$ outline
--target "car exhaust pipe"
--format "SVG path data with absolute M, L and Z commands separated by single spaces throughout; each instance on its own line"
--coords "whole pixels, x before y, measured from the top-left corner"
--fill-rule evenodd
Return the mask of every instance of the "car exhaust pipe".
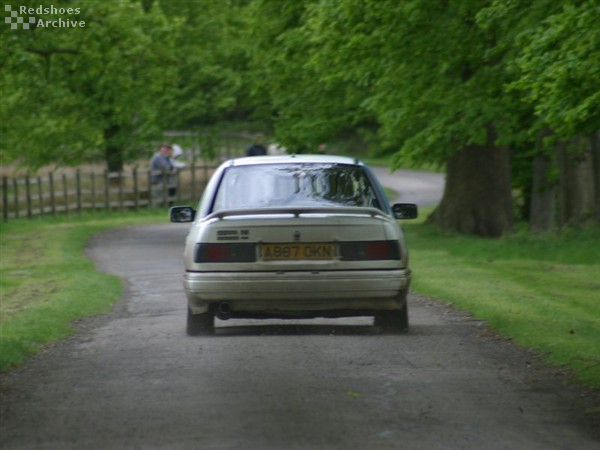
M 229 303 L 225 302 L 222 302 L 218 304 L 217 309 L 218 316 L 221 318 L 227 318 L 231 312 L 231 308 Z

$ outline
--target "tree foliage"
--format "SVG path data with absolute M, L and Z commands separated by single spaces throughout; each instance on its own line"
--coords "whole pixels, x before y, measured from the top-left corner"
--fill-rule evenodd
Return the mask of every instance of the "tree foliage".
M 193 2 L 186 0 L 163 1 L 153 7 L 160 7 L 178 29 L 177 38 L 171 51 L 173 59 L 171 64 L 176 70 L 176 75 L 169 87 L 172 97 L 167 109 L 169 126 L 175 128 L 192 129 L 243 116 L 251 106 L 242 104 L 242 90 L 247 63 L 244 47 L 245 43 L 241 36 L 244 27 L 242 21 L 240 2 L 232 0 L 198 0 Z
M 552 13 L 521 32 L 517 39 L 517 44 L 522 50 L 512 62 L 518 72 L 518 76 L 511 86 L 523 93 L 526 102 L 533 105 L 538 122 L 537 128 L 546 127 L 552 130 L 560 138 L 567 140 L 575 136 L 592 134 L 600 129 L 600 28 L 597 24 L 600 13 L 600 4 L 595 0 L 576 2 L 557 2 L 560 7 L 554 2 L 542 2 Z
M 144 11 L 139 2 L 88 2 L 81 8 L 76 20 L 85 22 L 85 27 L 69 28 L 36 27 L 29 31 L 3 32 L 5 64 L 3 65 L 2 88 L 3 158 L 17 158 L 24 164 L 34 167 L 49 163 L 74 164 L 103 155 L 111 169 L 119 170 L 125 151 L 130 151 L 161 129 L 160 104 L 172 75 L 167 62 L 174 63 L 169 47 L 175 33 L 160 10 Z M 69 2 L 55 2 L 53 6 L 58 9 L 75 6 Z M 55 19 L 55 15 L 38 15 L 37 21 Z
M 523 210 L 531 198 L 534 161 L 542 156 L 551 162 L 550 171 L 556 174 L 556 146 L 548 146 L 549 137 L 560 144 L 599 134 L 600 124 L 600 28 L 595 25 L 600 13 L 598 0 L 471 0 L 434 2 L 427 0 L 133 0 L 109 2 L 94 0 L 84 2 L 78 20 L 86 20 L 86 28 L 37 28 L 29 32 L 2 29 L 2 159 L 34 166 L 49 163 L 74 164 L 94 158 L 105 158 L 111 167 L 118 167 L 130 153 L 160 137 L 162 130 L 179 129 L 199 131 L 233 121 L 244 121 L 273 134 L 278 141 L 294 151 L 311 151 L 320 143 L 351 135 L 371 150 L 391 155 L 394 166 L 423 162 L 447 165 L 454 180 L 467 179 L 456 192 L 467 192 L 478 187 L 460 168 L 471 167 L 476 160 L 489 165 L 486 176 L 508 181 L 524 195 Z M 457 193 L 448 196 L 442 217 L 455 217 L 481 208 L 473 197 L 467 202 L 455 202 Z M 505 211 L 490 211 L 489 220 L 511 226 Z M 489 160 L 476 158 L 476 151 L 489 151 Z M 55 7 L 76 7 L 74 2 L 62 0 Z M 22 3 L 38 7 L 32 0 Z

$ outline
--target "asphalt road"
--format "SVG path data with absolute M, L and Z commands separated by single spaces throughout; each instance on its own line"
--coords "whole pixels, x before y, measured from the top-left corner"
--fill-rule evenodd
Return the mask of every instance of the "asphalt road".
M 292 321 L 231 320 L 217 323 L 217 336 L 192 338 L 185 335 L 185 301 L 181 283 L 183 242 L 187 225 L 167 224 L 127 228 L 101 234 L 92 240 L 87 252 L 101 270 L 121 276 L 127 285 L 123 298 L 109 315 L 81 322 L 75 337 L 51 346 L 20 369 L 0 378 L 0 431 L 1 449 L 241 449 L 245 450 L 376 449 L 598 449 L 600 440 L 585 423 L 584 412 L 590 398 L 554 371 L 543 366 L 533 354 L 495 336 L 481 322 L 430 299 L 410 296 L 411 332 L 402 336 L 379 335 L 369 318 Z
M 419 206 L 425 206 L 436 205 L 441 201 L 445 182 L 445 175 L 436 173 L 399 169 L 392 171 L 388 168 L 384 167 L 373 167 L 373 170 L 380 181 L 384 186 L 396 191 L 399 195 L 391 201 L 398 202 L 415 203 Z

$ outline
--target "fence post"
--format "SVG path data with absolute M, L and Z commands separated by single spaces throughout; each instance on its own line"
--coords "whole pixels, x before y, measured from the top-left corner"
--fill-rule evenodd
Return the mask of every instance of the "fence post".
M 19 206 L 18 188 L 18 184 L 16 178 L 13 178 L 14 195 L 15 213 L 15 218 L 19 218 L 20 216 L 19 212 L 20 204 Z
M 133 167 L 132 172 L 133 185 L 134 203 L 134 211 L 138 212 L 139 208 L 139 193 L 138 180 L 138 176 L 137 167 Z
M 40 215 L 43 216 L 45 211 L 44 210 L 44 206 L 42 190 L 42 185 L 41 187 L 42 181 L 41 176 L 37 176 L 37 180 L 39 205 Z
M 30 220 L 32 217 L 32 207 L 31 196 L 30 177 L 28 173 L 25 177 L 25 181 L 26 201 L 27 216 Z
M 95 174 L 92 170 L 91 175 L 91 180 L 90 178 L 91 186 L 91 197 L 92 211 L 95 212 L 96 210 L 96 199 L 95 180 Z
M 104 182 L 105 202 L 105 208 L 107 212 L 109 212 L 110 206 L 110 202 L 109 193 L 110 195 L 109 186 L 109 178 L 108 171 L 106 168 L 104 171 Z
M 191 180 L 192 186 L 191 195 L 192 199 L 196 199 L 197 197 L 197 189 L 196 182 L 197 184 L 196 177 L 196 169 L 195 158 L 191 166 Z
M 81 174 L 80 169 L 76 169 L 76 189 L 77 207 L 78 213 L 81 214 L 82 212 L 82 195 L 81 188 L 82 190 L 81 179 Z
M 68 192 L 67 180 L 66 175 L 65 173 L 62 174 L 63 194 L 65 210 L 65 212 L 68 216 L 69 211 Z
M 168 203 L 168 198 L 169 194 L 168 189 L 168 182 L 165 168 L 163 168 L 162 171 L 162 181 L 161 179 L 162 187 L 162 205 L 163 207 L 167 205 Z
M 154 202 L 153 196 L 152 181 L 152 171 L 148 169 L 147 173 L 147 177 L 148 195 L 148 207 L 150 208 L 154 206 L 153 202 Z
M 56 216 L 56 203 L 55 199 L 54 180 L 53 174 L 51 171 L 48 175 L 49 179 L 50 192 L 51 204 L 51 210 L 53 217 Z
M 8 180 L 6 176 L 3 176 L 2 187 L 3 185 L 3 218 L 4 222 L 8 222 Z
M 123 210 L 124 197 L 123 188 L 123 171 L 119 171 L 117 175 L 118 191 L 118 195 L 119 211 L 122 212 Z

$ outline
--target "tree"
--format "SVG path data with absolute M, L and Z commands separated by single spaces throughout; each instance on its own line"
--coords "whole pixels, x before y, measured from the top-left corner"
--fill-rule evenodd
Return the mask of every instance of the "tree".
M 191 2 L 186 0 L 160 1 L 165 14 L 179 24 L 179 31 L 173 52 L 177 73 L 172 85 L 173 95 L 172 102 L 169 106 L 169 127 L 201 128 L 220 123 L 244 118 L 251 105 L 243 102 L 244 94 L 244 79 L 247 63 L 244 47 L 248 45 L 241 36 L 243 32 L 243 6 L 245 2 L 233 0 L 198 0 Z
M 21 159 L 31 166 L 51 162 L 72 163 L 104 156 L 111 169 L 119 169 L 129 152 L 168 129 L 204 130 L 229 121 L 250 120 L 262 131 L 273 131 L 279 141 L 294 151 L 314 149 L 319 143 L 333 140 L 349 131 L 376 151 L 392 156 L 393 165 L 432 163 L 447 167 L 447 187 L 442 202 L 429 219 L 445 228 L 495 237 L 513 228 L 512 190 L 521 191 L 520 213 L 537 229 L 547 229 L 556 215 L 566 223 L 590 216 L 589 209 L 600 219 L 600 152 L 598 143 L 600 116 L 600 29 L 594 25 L 600 12 L 597 0 L 553 0 L 432 2 L 428 0 L 197 0 L 134 0 L 110 3 L 87 1 L 79 18 L 87 21 L 85 29 L 49 30 L 15 33 L 2 29 L 7 45 L 2 48 L 2 158 Z M 593 206 L 575 200 L 590 197 Z
M 600 12 L 600 5 L 595 1 L 574 1 L 563 4 L 520 38 L 523 50 L 516 62 L 520 76 L 514 86 L 527 94 L 526 100 L 534 106 L 539 126 L 552 129 L 558 155 L 555 160 L 559 167 L 560 181 L 560 224 L 585 220 L 591 216 L 600 217 L 600 175 L 600 163 L 592 150 L 595 137 L 600 130 L 600 31 L 596 25 Z
M 76 18 L 85 23 L 85 27 L 69 28 L 42 27 L 40 21 L 57 20 L 56 15 L 37 14 L 37 27 L 28 32 L 22 30 L 3 37 L 9 42 L 4 49 L 5 63 L 3 67 L 2 90 L 5 94 L 2 99 L 2 159 L 18 159 L 27 166 L 34 167 L 49 163 L 76 164 L 93 158 L 104 157 L 110 171 L 120 171 L 128 152 L 133 152 L 140 143 L 162 130 L 161 106 L 169 98 L 166 89 L 174 73 L 168 63 L 173 63 L 171 47 L 176 27 L 167 21 L 158 7 L 146 12 L 139 2 L 95 2 L 85 2 Z M 54 2 L 54 9 L 74 7 L 70 4 Z
M 503 135 L 514 128 L 518 99 L 505 94 L 504 87 L 507 78 L 502 51 L 497 49 L 495 31 L 478 27 L 475 17 L 482 7 L 478 1 L 432 3 L 424 0 L 363 2 L 358 0 L 344 2 L 321 2 L 315 10 L 317 28 L 321 41 L 329 43 L 319 59 L 321 68 L 334 60 L 340 77 L 366 93 L 358 106 L 373 115 L 380 125 L 379 136 L 382 147 L 393 154 L 395 166 L 412 161 L 422 162 L 447 163 L 447 189 L 441 204 L 430 219 L 443 227 L 488 236 L 498 236 L 513 227 L 512 213 L 509 150 L 502 140 Z
M 251 101 L 255 107 L 255 115 L 265 122 L 272 122 L 277 140 L 294 151 L 315 151 L 320 143 L 326 142 L 347 131 L 363 127 L 371 121 L 374 116 L 359 106 L 366 94 L 365 90 L 348 80 L 338 64 L 339 59 L 331 59 L 325 64 L 322 60 L 338 50 L 337 42 L 328 43 L 327 38 L 319 27 L 317 12 L 324 6 L 319 0 L 309 0 L 293 2 L 283 2 L 276 0 L 258 0 L 249 3 L 245 11 L 245 22 L 247 51 L 250 61 L 247 79 L 250 83 Z
M 377 133 L 372 145 L 393 156 L 394 166 L 411 162 L 445 164 L 447 168 L 447 189 L 441 204 L 429 219 L 446 228 L 495 237 L 513 228 L 512 187 L 522 190 L 524 209 L 537 205 L 532 211 L 541 211 L 537 188 L 553 183 L 541 170 L 557 173 L 548 157 L 546 141 L 538 137 L 542 134 L 569 139 L 597 124 L 597 50 L 597 32 L 584 36 L 592 27 L 599 8 L 591 1 L 555 2 L 481 2 L 476 0 L 434 3 L 424 0 L 333 1 L 307 0 L 292 3 L 261 0 L 248 3 L 252 23 L 253 58 L 258 90 L 270 100 L 277 134 L 294 143 L 324 140 L 347 128 L 367 124 Z M 571 85 L 564 81 L 574 75 L 581 88 L 563 93 Z M 560 102 L 563 94 L 568 101 L 563 115 Z M 545 87 L 551 86 L 556 96 L 545 96 Z M 577 66 L 568 77 L 570 57 Z M 570 178 L 564 170 L 561 187 Z
M 597 1 L 577 1 L 555 2 L 551 1 L 509 2 L 497 0 L 481 14 L 483 21 L 502 28 L 504 42 L 518 50 L 512 54 L 508 69 L 515 77 L 507 87 L 518 94 L 533 109 L 532 120 L 522 124 L 521 138 L 537 141 L 536 149 L 531 155 L 535 172 L 533 177 L 531 225 L 537 229 L 550 229 L 558 217 L 562 224 L 586 219 L 594 208 L 596 217 L 600 217 L 599 174 L 600 166 L 591 149 L 600 124 L 600 33 L 595 24 L 600 13 L 600 6 Z M 553 216 L 549 215 L 550 210 L 560 212 Z

